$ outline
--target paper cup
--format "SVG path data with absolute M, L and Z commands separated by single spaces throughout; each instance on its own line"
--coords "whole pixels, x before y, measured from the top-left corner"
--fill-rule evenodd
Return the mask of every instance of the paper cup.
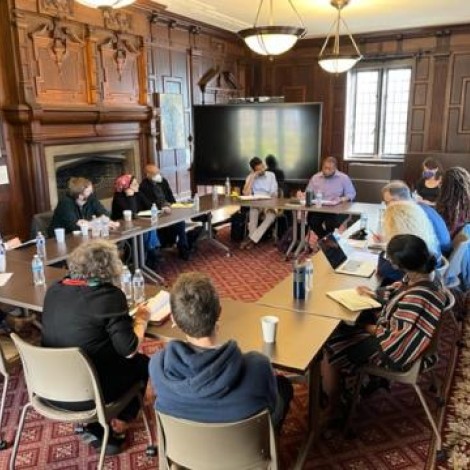
M 64 243 L 65 241 L 65 229 L 63 228 L 55 228 L 54 230 L 56 241 L 59 243 Z
M 132 211 L 130 210 L 125 210 L 124 209 L 123 214 L 124 221 L 128 222 L 132 221 Z
M 279 321 L 278 317 L 274 316 L 264 316 L 261 318 L 261 322 L 263 337 L 263 341 L 266 343 L 273 343 L 276 341 L 277 325 Z
M 88 224 L 85 224 L 81 225 L 81 232 L 83 237 L 88 237 Z

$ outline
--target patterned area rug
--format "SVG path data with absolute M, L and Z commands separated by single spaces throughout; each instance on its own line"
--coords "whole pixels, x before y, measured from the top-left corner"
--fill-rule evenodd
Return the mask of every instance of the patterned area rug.
M 391 393 L 378 391 L 359 406 L 355 422 L 356 438 L 346 439 L 340 435 L 328 440 L 320 439 L 311 450 L 305 468 L 318 470 L 417 469 L 433 469 L 434 444 L 431 431 L 424 413 L 412 389 L 404 386 L 392 386 Z M 207 241 L 202 241 L 198 251 L 189 262 L 183 262 L 170 252 L 161 271 L 170 286 L 180 272 L 187 271 L 199 271 L 208 274 L 214 281 L 221 296 L 247 301 L 256 301 L 291 271 L 290 263 L 285 262 L 272 243 L 264 243 L 259 247 L 249 251 L 240 251 L 234 244 L 232 257 L 227 257 L 225 253 Z M 17 460 L 17 469 L 46 469 L 91 470 L 97 467 L 97 453 L 74 434 L 72 425 L 64 423 L 51 423 L 30 411 L 24 430 Z M 306 433 L 307 393 L 304 385 L 295 385 L 295 396 L 280 439 L 281 469 L 291 468 Z M 157 459 L 147 458 L 145 454 L 146 436 L 142 421 L 138 421 L 132 424 L 126 444 L 126 452 L 106 459 L 106 470 L 158 469 Z M 3 428 L 4 436 L 9 442 L 13 440 L 22 406 L 27 401 L 27 394 L 21 371 L 10 382 Z M 453 357 L 451 353 L 454 343 L 452 327 L 446 324 L 440 354 L 439 376 L 446 382 L 453 368 Z M 151 354 L 163 345 L 157 341 L 147 341 L 143 347 L 145 353 Z M 0 452 L 0 469 L 7 468 L 11 449 Z M 146 408 L 152 413 L 153 392 L 149 387 L 146 399 Z M 227 232 L 223 231 L 219 236 L 223 242 L 230 244 Z M 433 411 L 443 415 L 443 410 L 433 405 Z M 469 401 L 465 404 L 468 419 Z

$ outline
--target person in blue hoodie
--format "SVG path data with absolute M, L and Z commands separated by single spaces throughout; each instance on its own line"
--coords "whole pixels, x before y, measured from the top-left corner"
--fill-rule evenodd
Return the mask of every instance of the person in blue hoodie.
M 275 375 L 268 358 L 257 352 L 242 353 L 236 342 L 232 340 L 222 344 L 217 340 L 217 325 L 221 312 L 219 297 L 210 279 L 205 275 L 198 273 L 184 273 L 178 278 L 171 292 L 171 309 L 174 322 L 185 333 L 187 341 L 174 340 L 150 359 L 149 372 L 153 386 L 157 396 L 155 406 L 158 411 L 176 417 L 199 422 L 214 423 L 233 422 L 247 418 L 265 409 L 269 409 L 275 428 L 280 429 L 293 394 L 292 385 L 285 377 Z

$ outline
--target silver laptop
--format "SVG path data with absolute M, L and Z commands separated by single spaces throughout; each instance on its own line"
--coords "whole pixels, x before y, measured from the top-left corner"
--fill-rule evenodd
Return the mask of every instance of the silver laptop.
M 335 272 L 345 274 L 368 278 L 373 274 L 376 268 L 376 263 L 369 261 L 364 261 L 348 259 L 348 258 L 333 234 L 329 234 L 322 238 L 319 242 L 320 247 L 328 261 L 334 270 Z

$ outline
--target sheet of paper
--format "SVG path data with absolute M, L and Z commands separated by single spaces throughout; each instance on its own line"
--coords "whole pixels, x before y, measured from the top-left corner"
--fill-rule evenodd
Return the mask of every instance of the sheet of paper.
M 271 196 L 262 194 L 255 194 L 253 195 L 243 195 L 239 196 L 240 200 L 244 200 L 248 201 L 253 200 L 265 200 L 271 199 Z
M 9 280 L 13 274 L 14 273 L 0 273 L 0 287 L 6 286 L 5 285 Z
M 371 308 L 380 308 L 381 304 L 375 300 L 368 296 L 359 294 L 356 289 L 345 289 L 343 290 L 339 290 L 327 292 L 327 296 L 331 298 L 347 308 L 352 311 L 359 311 Z

